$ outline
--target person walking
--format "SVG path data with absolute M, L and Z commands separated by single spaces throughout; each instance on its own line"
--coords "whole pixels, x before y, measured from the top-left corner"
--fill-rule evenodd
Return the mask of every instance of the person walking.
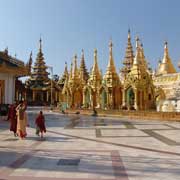
M 16 110 L 17 104 L 15 103 L 13 104 L 11 104 L 9 108 L 8 115 L 8 119 L 10 122 L 10 131 L 12 131 L 13 132 L 15 137 L 17 136 L 17 119 Z
M 27 135 L 26 130 L 27 122 L 27 118 L 25 114 L 26 107 L 23 102 L 24 101 L 20 101 L 20 103 L 17 107 L 16 109 L 17 113 L 17 130 L 18 136 L 22 139 L 24 139 Z
M 45 120 L 44 116 L 42 111 L 41 110 L 35 121 L 36 127 L 36 133 L 39 137 L 39 133 L 41 133 L 41 138 L 43 138 L 43 133 L 46 133 Z

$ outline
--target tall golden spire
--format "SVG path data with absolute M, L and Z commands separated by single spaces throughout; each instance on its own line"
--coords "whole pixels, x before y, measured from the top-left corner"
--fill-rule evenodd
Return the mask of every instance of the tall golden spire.
M 112 40 L 110 40 L 109 47 L 109 60 L 106 72 L 103 78 L 103 79 L 106 83 L 107 81 L 110 82 L 114 83 L 115 81 L 115 83 L 119 82 L 119 78 L 116 72 L 116 71 L 114 63 L 113 55 L 112 50 L 113 45 Z M 112 84 L 109 84 L 109 86 L 112 86 Z
M 140 55 L 141 59 L 140 57 L 141 62 L 140 63 L 143 67 L 146 72 L 148 70 L 148 66 L 147 62 L 145 58 L 143 46 L 142 42 L 141 41 L 140 48 Z
M 168 48 L 168 44 L 169 43 L 165 42 L 164 47 L 164 55 L 162 61 L 162 62 L 159 67 L 157 74 L 163 74 L 176 73 L 176 71 L 173 65 L 170 56 L 169 58 Z
M 133 48 L 131 42 L 130 28 L 128 31 L 128 37 L 126 50 L 125 55 L 125 57 L 123 61 L 124 66 L 121 71 L 124 77 L 126 78 L 126 75 L 129 73 L 132 66 L 134 57 L 133 52 Z
M 141 51 L 139 43 L 139 37 L 136 37 L 136 52 L 133 63 L 131 70 L 131 72 L 130 73 L 135 77 L 139 78 L 141 73 L 142 73 L 141 64 L 140 65 L 141 61 L 141 52 L 139 51 Z
M 96 76 L 99 78 L 100 77 L 100 73 L 97 60 L 97 49 L 95 49 L 94 52 L 94 63 L 92 69 L 91 75 Z
M 164 56 L 162 62 L 163 63 L 168 63 L 169 56 L 168 49 L 168 45 L 167 40 L 164 44 Z
M 58 84 L 61 86 L 63 86 L 64 85 L 66 80 L 68 77 L 68 71 L 67 66 L 67 62 L 65 62 L 65 67 L 63 75 L 60 77 L 59 78 Z
M 72 78 L 73 65 L 72 61 L 71 63 L 70 71 L 69 75 L 70 73 L 69 78 L 70 81 Z
M 140 52 L 141 54 L 140 50 L 139 39 L 138 35 L 136 38 L 136 53 L 133 63 L 133 65 L 139 65 L 140 63 L 141 56 Z
M 84 54 L 84 50 L 82 48 L 82 53 L 80 67 L 80 79 L 85 82 L 87 82 L 87 81 L 89 77 L 86 67 L 85 62 Z
M 32 55 L 32 51 L 31 51 L 29 59 L 27 63 L 28 71 L 29 74 L 31 74 L 32 62 L 33 64 Z M 16 57 L 15 56 L 15 58 L 16 58 Z
M 109 72 L 110 71 L 115 72 L 115 69 L 114 62 L 112 49 L 113 45 L 112 40 L 110 40 L 109 47 L 109 60 L 107 68 Z
M 77 79 L 78 78 L 78 74 L 77 61 L 77 56 L 75 53 L 73 64 L 72 77 L 73 79 Z
M 91 71 L 90 76 L 88 80 L 88 84 L 93 88 L 96 89 L 98 85 L 99 86 L 101 82 L 101 74 L 99 70 L 97 59 L 97 49 L 95 49 L 94 52 L 94 63 Z

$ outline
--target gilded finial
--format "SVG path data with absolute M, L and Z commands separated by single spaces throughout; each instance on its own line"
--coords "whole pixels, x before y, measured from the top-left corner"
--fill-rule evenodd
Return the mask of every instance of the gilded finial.
M 67 69 L 67 62 L 65 60 L 65 69 Z
M 140 47 L 139 46 L 139 38 L 140 37 L 136 36 L 136 48 Z
M 128 30 L 128 39 L 130 39 L 130 27 Z
M 42 40 L 40 36 L 39 43 L 39 49 L 41 52 L 42 48 Z
M 164 43 L 164 48 L 166 48 L 167 50 L 168 46 L 168 42 L 166 40 Z
M 170 56 L 168 54 L 168 42 L 166 40 L 164 43 L 164 57 L 168 56 L 166 57 Z M 165 57 L 164 59 L 166 59 Z
M 112 39 L 110 39 L 109 48 L 111 58 L 112 56 L 112 48 L 113 46 Z
M 75 61 L 77 58 L 77 54 L 75 54 L 74 57 Z
M 98 55 L 97 54 L 97 49 L 95 47 L 94 52 L 94 56 Z
M 81 50 L 82 54 L 81 58 L 82 57 L 83 60 L 84 58 L 84 50 L 82 48 L 82 52 Z
M 8 46 L 7 46 L 4 51 L 6 55 L 7 54 L 8 56 Z
M 68 72 L 67 67 L 67 62 L 65 60 L 65 72 L 67 73 Z
M 112 49 L 113 46 L 112 39 L 111 37 L 109 44 L 109 47 Z

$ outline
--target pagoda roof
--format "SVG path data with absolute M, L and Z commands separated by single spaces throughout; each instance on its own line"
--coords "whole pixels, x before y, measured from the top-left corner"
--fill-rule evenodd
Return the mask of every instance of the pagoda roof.
M 11 73 L 17 75 L 17 76 L 28 75 L 28 69 L 24 63 L 24 62 L 16 58 L 9 55 L 8 54 L 7 49 L 5 52 L 1 51 L 0 52 L 0 72 L 5 73 Z

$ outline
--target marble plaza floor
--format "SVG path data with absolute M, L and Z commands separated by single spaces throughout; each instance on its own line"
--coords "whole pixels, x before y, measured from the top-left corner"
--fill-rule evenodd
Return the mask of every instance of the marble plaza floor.
M 13 180 L 51 180 L 55 179 L 70 180 L 99 180 L 103 179 L 110 180 L 180 180 L 180 122 L 159 121 L 139 120 L 129 120 L 125 118 L 96 117 L 79 115 L 64 115 L 47 111 L 45 113 L 47 132 L 44 139 L 41 139 L 35 135 L 35 131 L 34 120 L 39 109 L 35 108 L 29 108 L 28 113 L 30 127 L 27 128 L 28 136 L 25 140 L 20 140 L 14 136 L 9 130 L 9 123 L 0 119 L 0 180 L 4 180 L 8 179 Z

